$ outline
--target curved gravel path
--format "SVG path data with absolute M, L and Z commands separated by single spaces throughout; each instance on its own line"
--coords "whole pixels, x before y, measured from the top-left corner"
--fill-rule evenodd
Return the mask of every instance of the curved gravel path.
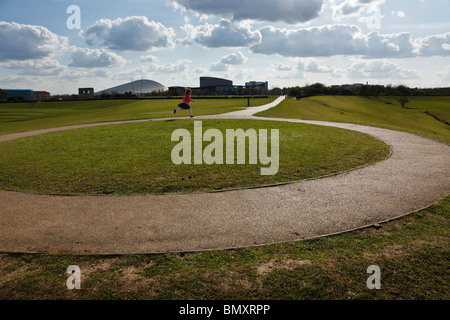
M 328 177 L 265 188 L 246 189 L 226 192 L 180 195 L 110 196 L 63 196 L 41 195 L 7 191 L 0 191 L 0 252 L 32 252 L 86 254 L 121 254 L 174 252 L 232 248 L 298 240 L 343 232 L 391 220 L 426 207 L 448 194 L 450 190 L 450 149 L 447 145 L 407 133 L 359 125 L 311 121 L 254 117 L 253 114 L 274 106 L 282 100 L 281 98 L 272 104 L 216 116 L 203 116 L 194 119 L 230 118 L 287 121 L 337 127 L 367 133 L 389 144 L 392 150 L 391 158 L 376 164 Z M 4 141 L 45 132 L 119 123 L 118 122 L 87 125 L 72 126 L 1 136 L 0 141 Z

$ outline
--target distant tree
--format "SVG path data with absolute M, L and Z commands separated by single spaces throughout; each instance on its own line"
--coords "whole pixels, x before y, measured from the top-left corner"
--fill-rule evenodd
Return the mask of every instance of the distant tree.
M 354 95 L 354 91 L 352 89 L 348 88 L 342 88 L 341 87 L 340 94 L 346 96 Z
M 410 90 L 407 86 L 403 85 L 398 85 L 395 89 L 397 94 L 402 95 L 408 95 L 410 94 Z
M 269 90 L 269 94 L 276 95 L 282 95 L 282 91 L 283 92 L 281 88 L 277 87 L 273 88 Z
M 0 89 L 0 102 L 3 102 L 7 100 L 7 93 L 4 91 Z
M 288 89 L 288 95 L 292 97 L 294 97 L 298 96 L 302 94 L 302 92 L 301 88 L 297 86 L 298 87 L 292 87 Z
M 404 97 L 403 97 L 399 99 L 398 98 L 398 102 L 401 104 L 402 108 L 405 108 L 406 104 L 406 103 L 410 102 L 408 98 Z

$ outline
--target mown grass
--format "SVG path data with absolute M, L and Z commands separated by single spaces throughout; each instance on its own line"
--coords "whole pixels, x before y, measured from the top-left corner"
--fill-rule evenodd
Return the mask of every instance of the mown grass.
M 189 129 L 193 141 L 193 122 L 189 120 L 136 123 L 62 131 L 4 142 L 0 144 L 0 188 L 43 193 L 72 194 L 110 194 L 125 195 L 132 194 L 201 192 L 263 185 L 307 179 L 339 172 L 385 159 L 389 154 L 389 146 L 368 135 L 347 130 L 300 124 L 265 121 L 221 120 L 201 120 L 203 132 L 212 128 L 221 130 L 224 138 L 223 162 L 225 163 L 226 145 L 226 129 L 267 129 L 269 133 L 268 140 L 272 129 L 280 130 L 279 151 L 280 164 L 276 175 L 261 175 L 260 169 L 269 165 L 248 164 L 249 142 L 246 143 L 246 165 L 208 165 L 204 163 L 200 165 L 175 165 L 171 158 L 172 149 L 179 143 L 171 141 L 172 131 L 181 128 Z M 204 149 L 211 142 L 203 142 Z
M 283 300 L 381 300 L 449 300 L 448 252 L 450 235 L 449 228 L 450 195 L 436 204 L 403 218 L 384 224 L 379 229 L 371 228 L 323 238 L 251 248 L 202 252 L 158 255 L 90 256 L 27 254 L 0 254 L 0 299 L 66 299 L 77 300 L 146 299 L 159 300 L 163 299 L 236 300 L 240 299 Z M 366 111 L 351 116 L 350 122 L 384 126 L 390 121 L 389 108 L 377 116 L 370 115 L 372 111 L 354 101 L 352 105 L 356 110 L 346 112 L 352 114 L 361 108 Z M 67 266 L 79 265 L 82 271 L 82 290 L 70 290 L 66 288 Z M 366 285 L 367 269 L 371 265 L 378 265 L 381 270 L 381 290 L 369 290 Z M 447 113 L 438 100 L 433 108 L 427 99 L 421 101 L 428 111 L 445 121 Z M 397 130 L 420 131 L 420 121 L 413 117 L 395 125 Z M 441 141 L 448 141 L 447 132 L 441 129 L 428 133 L 420 133 Z M 286 105 L 272 116 L 286 117 L 292 113 L 293 118 L 301 116 Z M 329 115 L 321 115 L 318 109 L 313 109 L 318 112 L 313 116 L 319 120 L 330 120 Z M 422 112 L 415 112 L 416 116 L 422 119 Z M 385 121 L 378 122 L 384 113 Z M 431 127 L 438 127 L 433 121 Z M 415 107 L 412 102 L 408 107 Z M 410 112 L 406 109 L 399 112 Z M 323 112 L 329 111 L 327 106 Z
M 181 111 L 174 115 L 173 111 L 182 100 L 172 99 L 131 99 L 129 100 L 96 100 L 74 101 L 41 102 L 37 104 L 32 102 L 16 103 L 0 103 L 0 134 L 12 133 L 67 125 L 91 123 L 126 120 L 185 117 L 190 114 L 186 111 Z M 193 115 L 206 115 L 219 114 L 239 110 L 247 106 L 247 99 L 200 99 L 191 103 Z M 266 98 L 250 99 L 252 106 L 258 106 L 272 102 L 274 97 Z
M 413 133 L 450 144 L 450 97 L 407 97 L 411 101 L 406 104 L 406 108 L 402 108 L 398 101 L 399 97 L 358 97 L 336 96 L 318 96 L 297 100 L 288 98 L 276 107 L 257 114 L 259 116 L 327 121 L 360 124 L 380 127 Z
M 383 225 L 379 229 L 371 228 L 328 237 L 297 242 L 269 245 L 261 247 L 191 253 L 146 255 L 102 256 L 86 256 L 27 254 L 0 254 L 0 299 L 59 299 L 100 300 L 104 299 L 203 300 L 370 300 L 378 299 L 403 300 L 429 299 L 448 300 L 450 296 L 448 290 L 449 278 L 448 271 L 449 221 L 450 195 L 434 205 L 404 218 Z M 81 290 L 68 290 L 66 286 L 67 275 L 66 270 L 69 265 L 78 265 L 81 269 Z M 371 265 L 378 265 L 381 271 L 381 290 L 369 290 L 366 285 L 367 269 Z

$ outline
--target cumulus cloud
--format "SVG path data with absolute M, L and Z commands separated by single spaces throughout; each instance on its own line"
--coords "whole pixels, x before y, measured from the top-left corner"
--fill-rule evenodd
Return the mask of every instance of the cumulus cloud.
M 66 49 L 68 45 L 68 39 L 57 35 L 53 33 L 46 28 L 41 26 L 19 24 L 14 22 L 11 23 L 0 21 L 0 43 L 2 44 L 0 47 L 0 61 L 13 60 L 19 60 L 38 59 L 50 57 Z
M 405 18 L 406 16 L 406 14 L 402 11 L 393 11 L 390 13 L 394 16 L 401 18 Z
M 282 29 L 269 26 L 259 30 L 262 36 L 262 41 L 250 47 L 252 52 L 268 55 L 277 54 L 288 57 L 323 57 L 344 55 L 357 56 L 374 59 L 387 58 L 404 58 L 418 56 L 449 55 L 450 51 L 446 49 L 450 43 L 450 33 L 442 35 L 430 36 L 413 40 L 411 33 L 381 34 L 375 31 L 365 35 L 359 27 L 350 25 L 329 25 L 320 27 L 296 29 Z
M 359 16 L 363 13 L 373 13 L 381 4 L 385 3 L 385 0 L 346 0 L 338 4 L 334 4 L 333 9 L 333 16 L 335 19 L 339 19 L 347 17 Z
M 325 26 L 318 28 L 308 28 L 295 30 L 281 29 L 270 26 L 262 28 L 260 31 L 262 35 L 262 41 L 255 45 L 251 46 L 251 50 L 255 53 L 268 54 L 278 54 L 289 57 L 302 57 L 325 56 L 365 54 L 366 42 L 359 28 L 355 26 L 343 25 L 334 25 L 332 26 Z
M 91 76 L 102 78 L 110 78 L 112 74 L 113 73 L 106 69 L 100 69 L 96 70 L 91 73 L 93 75 Z
M 246 62 L 247 61 L 247 57 L 244 56 L 241 52 L 237 50 L 233 53 L 222 58 L 220 62 L 221 63 L 229 65 L 240 65 Z
M 228 68 L 229 66 L 223 63 L 219 62 L 220 63 L 216 63 L 212 65 L 211 64 L 210 71 L 217 72 L 223 72 L 228 71 Z
M 416 44 L 417 47 L 416 52 L 419 56 L 445 56 L 450 55 L 450 33 L 445 33 L 447 34 L 435 35 L 429 36 L 417 39 Z
M 66 67 L 60 64 L 57 60 L 49 58 L 42 59 L 34 59 L 22 61 L 12 61 L 4 62 L 0 63 L 0 65 L 7 68 L 14 69 L 16 75 L 42 76 L 56 76 L 60 74 L 65 71 Z
M 161 48 L 166 48 L 174 46 L 173 38 L 176 34 L 172 28 L 166 28 L 163 24 L 153 21 L 149 21 L 145 16 L 131 16 L 133 17 L 119 18 L 115 20 L 105 19 L 98 20 L 95 24 L 80 32 L 80 36 L 85 39 L 87 45 L 101 45 L 113 50 L 134 51 L 146 51 Z
M 147 70 L 150 72 L 167 74 L 168 73 L 182 73 L 188 70 L 189 69 L 189 65 L 193 63 L 192 62 L 191 60 L 184 59 L 180 59 L 172 63 L 163 64 L 156 61 L 151 63 Z
M 447 65 L 445 69 L 437 73 L 436 75 L 444 80 L 450 80 L 450 65 Z
M 239 24 L 223 19 L 217 24 L 213 25 L 207 23 L 203 25 L 195 26 L 188 24 L 181 28 L 187 33 L 189 38 L 206 47 L 214 48 L 223 47 L 242 47 L 257 43 L 261 41 L 261 34 L 257 31 L 252 31 L 250 26 L 245 24 Z
M 152 55 L 148 55 L 144 56 L 141 56 L 140 58 L 141 62 L 157 62 L 158 60 L 158 58 Z
M 293 67 L 289 65 L 282 64 L 278 64 L 280 65 L 275 66 L 275 70 L 283 72 L 290 71 L 294 68 Z
M 349 69 L 348 75 L 354 78 L 361 78 L 384 79 L 418 79 L 419 75 L 417 71 L 408 69 L 403 69 L 392 63 L 388 61 L 384 60 L 377 60 L 369 62 L 357 62 L 352 65 Z
M 243 2 L 240 0 L 214 1 L 210 0 L 170 0 L 169 2 L 176 8 L 180 7 L 186 10 L 190 10 L 200 14 L 214 15 L 227 18 L 238 21 L 243 20 L 251 20 L 277 22 L 279 21 L 294 24 L 302 23 L 310 21 L 318 17 L 322 9 L 324 0 L 299 0 L 295 1 L 277 0 L 247 0 Z
M 337 72 L 337 69 L 334 69 L 328 65 L 324 66 L 320 64 L 316 60 L 312 60 L 308 59 L 306 60 L 302 59 L 297 62 L 296 70 L 303 72 L 316 73 L 329 73 L 331 74 Z
M 136 68 L 128 70 L 123 72 L 115 73 L 112 78 L 114 80 L 123 80 L 130 81 L 130 79 L 139 79 L 148 78 L 148 67 L 141 66 Z
M 366 36 L 367 41 L 366 56 L 373 58 L 394 57 L 398 58 L 403 57 L 410 57 L 414 55 L 413 51 L 415 49 L 412 37 L 410 33 L 390 34 L 386 34 L 384 35 L 377 32 L 372 32 Z
M 152 55 L 148 55 L 144 56 L 141 56 L 140 59 L 143 63 L 144 62 L 149 64 L 139 67 L 136 72 L 142 75 L 150 73 L 162 73 L 166 74 L 171 73 L 182 73 L 188 70 L 190 65 L 192 64 L 192 61 L 187 59 L 179 59 L 172 63 L 163 63 L 156 57 Z
M 71 57 L 73 61 L 68 65 L 73 67 L 94 68 L 103 67 L 122 66 L 126 63 L 125 59 L 113 52 L 103 49 L 76 48 L 72 48 Z

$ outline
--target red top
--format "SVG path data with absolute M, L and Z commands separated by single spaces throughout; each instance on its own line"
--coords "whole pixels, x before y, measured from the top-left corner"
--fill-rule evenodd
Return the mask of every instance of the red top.
M 190 104 L 188 103 L 194 100 L 192 100 L 190 95 L 186 93 L 183 99 L 183 103 L 188 104 Z

